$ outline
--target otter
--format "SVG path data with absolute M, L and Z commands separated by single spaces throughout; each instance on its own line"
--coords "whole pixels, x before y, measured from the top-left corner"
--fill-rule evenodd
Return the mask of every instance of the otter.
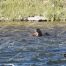
M 38 27 L 35 32 L 34 31 L 33 36 L 38 36 L 38 37 L 42 36 L 42 33 L 40 29 Z
M 35 30 L 38 32 L 38 36 L 42 36 L 42 33 L 40 29 L 39 28 Z

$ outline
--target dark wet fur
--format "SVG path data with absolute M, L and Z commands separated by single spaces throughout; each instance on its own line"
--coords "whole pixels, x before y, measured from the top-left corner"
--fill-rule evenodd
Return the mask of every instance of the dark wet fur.
M 65 59 L 66 58 L 66 54 L 64 54 Z
M 49 36 L 51 35 L 47 32 L 46 31 L 45 36 Z
M 39 38 L 41 36 L 43 36 L 43 35 L 40 29 L 39 28 L 35 30 L 37 31 L 35 32 L 39 32 L 38 33 Z M 45 32 L 44 35 L 45 36 L 49 36 L 51 35 L 47 32 Z
M 35 30 L 38 32 L 38 36 L 42 36 L 42 33 L 40 29 L 39 28 Z

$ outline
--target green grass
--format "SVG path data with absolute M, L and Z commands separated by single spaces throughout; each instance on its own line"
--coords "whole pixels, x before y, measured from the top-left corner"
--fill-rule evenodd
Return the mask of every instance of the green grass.
M 45 7 L 45 5 L 43 1 L 44 0 L 1 0 L 0 4 L 0 8 L 2 11 L 0 13 L 0 18 L 1 16 L 13 18 L 24 17 L 36 15 L 44 15 L 45 9 L 44 5 Z
M 46 17 L 53 21 L 54 17 L 55 14 L 55 20 L 57 20 L 61 19 L 61 18 L 65 20 L 64 18 L 66 18 L 66 5 L 63 3 L 65 3 L 64 0 L 4 0 L 0 0 L 0 17 L 8 18 L 12 19 L 16 18 L 25 17 L 39 15 L 37 16 L 41 15 Z M 53 3 L 56 2 L 57 1 L 57 2 L 54 7 L 51 5 L 55 4 Z

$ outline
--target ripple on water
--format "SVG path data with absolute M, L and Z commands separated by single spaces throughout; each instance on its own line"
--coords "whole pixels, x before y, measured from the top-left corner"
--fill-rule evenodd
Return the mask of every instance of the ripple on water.
M 1 31 L 0 34 L 1 32 L 0 39 L 0 63 L 4 63 L 5 62 L 10 63 L 14 63 L 15 65 L 16 66 L 66 66 L 66 61 L 61 59 L 65 58 L 64 57 L 63 54 L 66 53 L 66 41 L 65 43 L 66 38 L 64 37 L 65 33 L 64 32 L 64 36 L 63 34 L 61 38 L 60 39 L 60 34 L 58 37 L 54 37 L 50 36 L 48 38 L 48 36 L 36 37 L 29 36 L 29 31 L 33 30 L 28 28 L 23 27 L 25 28 L 10 27 L 11 28 L 7 27 L 9 28 L 6 28 L 5 32 L 2 33 Z M 23 28 L 23 32 L 22 30 Z

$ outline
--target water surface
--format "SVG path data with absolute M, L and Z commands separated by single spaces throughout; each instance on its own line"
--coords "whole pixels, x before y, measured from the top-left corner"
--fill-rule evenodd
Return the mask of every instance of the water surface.
M 45 35 L 41 37 L 35 37 L 31 36 L 31 34 L 35 28 L 25 27 L 15 27 L 11 26 L 13 27 L 1 27 L 0 32 L 0 66 L 4 65 L 5 64 L 7 66 L 9 66 L 6 64 L 14 64 L 16 66 L 66 66 L 66 58 L 64 58 L 64 53 L 66 53 L 66 34 L 65 30 L 64 32 L 62 31 L 64 30 L 60 28 L 46 29 L 41 29 L 44 35 L 45 32 L 49 32 L 50 34 L 50 36 L 47 36 Z M 59 32 L 63 32 L 63 33 L 61 33 Z

